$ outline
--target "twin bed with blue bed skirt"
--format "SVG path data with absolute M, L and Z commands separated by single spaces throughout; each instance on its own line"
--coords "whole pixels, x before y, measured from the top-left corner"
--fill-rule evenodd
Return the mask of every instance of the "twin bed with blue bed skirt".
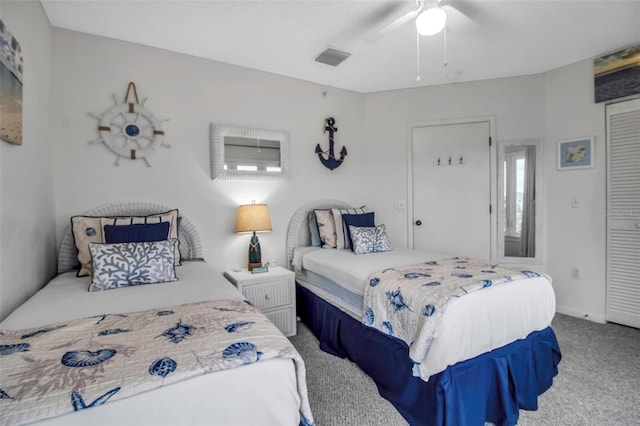
M 354 362 L 375 381 L 381 396 L 390 401 L 410 425 L 516 425 L 520 409 L 537 410 L 537 397 L 551 387 L 561 355 L 555 335 L 550 325 L 555 312 L 555 298 L 549 277 L 534 271 L 470 259 L 382 245 L 379 250 L 374 247 L 366 254 L 356 254 L 355 250 L 332 248 L 324 244 L 332 238 L 322 239 L 325 248 L 313 244 L 313 212 L 324 211 L 317 219 L 325 225 L 324 212 L 332 211 L 335 218 L 354 209 L 340 200 L 318 200 L 306 204 L 296 211 L 290 220 L 287 237 L 288 266 L 296 272 L 298 315 L 318 339 L 321 350 Z M 342 225 L 336 219 L 335 228 Z

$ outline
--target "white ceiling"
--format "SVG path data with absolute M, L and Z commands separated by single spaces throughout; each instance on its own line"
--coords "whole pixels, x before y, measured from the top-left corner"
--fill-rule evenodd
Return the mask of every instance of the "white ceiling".
M 420 39 L 420 82 L 416 82 L 416 30 L 412 21 L 371 41 L 381 26 L 416 8 L 415 0 L 389 1 L 341 0 L 254 1 L 116 0 L 41 0 L 52 26 L 133 42 L 364 93 L 387 90 L 539 73 L 625 47 L 640 42 L 640 0 L 571 0 L 448 1 L 458 9 L 447 8 L 448 15 L 446 51 L 448 66 L 444 66 L 444 33 Z M 315 62 L 314 58 L 328 46 L 349 52 L 351 56 L 336 68 Z

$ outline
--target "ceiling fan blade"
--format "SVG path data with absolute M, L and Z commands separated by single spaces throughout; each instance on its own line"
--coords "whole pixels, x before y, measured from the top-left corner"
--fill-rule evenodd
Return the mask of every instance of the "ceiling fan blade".
M 421 10 L 421 8 L 416 10 L 410 11 L 390 22 L 379 28 L 364 38 L 364 42 L 369 43 L 375 42 L 387 34 L 400 27 L 410 21 L 415 19 L 418 14 Z
M 472 3 L 468 1 L 443 1 L 441 4 L 443 9 L 447 12 L 447 27 L 456 32 L 467 32 L 477 27 L 478 23 L 476 19 L 478 12 Z

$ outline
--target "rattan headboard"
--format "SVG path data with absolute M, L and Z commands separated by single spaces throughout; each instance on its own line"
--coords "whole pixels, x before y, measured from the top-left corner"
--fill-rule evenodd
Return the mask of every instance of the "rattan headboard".
M 145 202 L 121 202 L 108 204 L 93 209 L 81 214 L 89 216 L 127 216 L 132 215 L 141 216 L 165 212 L 173 209 L 166 206 Z M 180 212 L 180 219 L 178 231 L 179 247 L 180 255 L 182 259 L 196 259 L 203 258 L 203 253 L 201 240 L 197 230 L 190 220 Z M 58 273 L 65 272 L 74 268 L 78 265 L 77 253 L 70 225 L 65 233 L 60 246 L 58 257 Z
M 287 233 L 287 268 L 292 269 L 291 263 L 293 258 L 293 251 L 295 247 L 302 246 L 311 246 L 311 239 L 309 230 L 308 213 L 312 210 L 316 209 L 337 208 L 353 208 L 348 204 L 340 200 L 328 199 L 319 199 L 307 203 L 300 207 L 293 215 L 289 223 Z

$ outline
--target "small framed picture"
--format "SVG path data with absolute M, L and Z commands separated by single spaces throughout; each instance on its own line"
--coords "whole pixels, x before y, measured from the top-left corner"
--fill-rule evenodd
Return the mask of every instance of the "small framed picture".
M 558 170 L 568 170 L 590 168 L 594 167 L 594 154 L 593 149 L 594 141 L 594 137 L 590 136 L 591 137 L 585 137 L 559 141 L 558 143 L 557 166 Z

